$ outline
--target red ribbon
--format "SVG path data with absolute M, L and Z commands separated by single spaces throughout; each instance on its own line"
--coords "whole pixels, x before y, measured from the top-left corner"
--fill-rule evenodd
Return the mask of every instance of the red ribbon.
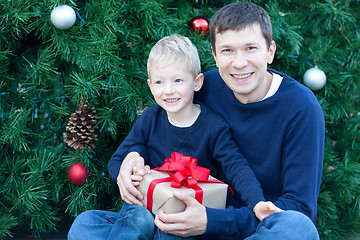
M 150 183 L 147 195 L 147 208 L 152 212 L 153 198 L 153 193 L 156 185 L 159 183 L 171 181 L 171 187 L 179 188 L 183 185 L 187 188 L 192 188 L 195 192 L 195 198 L 198 202 L 202 204 L 203 196 L 203 190 L 197 185 L 198 181 L 203 182 L 220 183 L 224 183 L 219 180 L 215 179 L 208 179 L 210 175 L 210 170 L 204 167 L 196 166 L 198 159 L 188 156 L 184 156 L 183 154 L 176 152 L 172 152 L 171 158 L 166 158 L 164 164 L 158 168 L 154 168 L 154 170 L 167 171 L 169 175 L 169 177 L 154 180 Z M 228 189 L 232 192 L 231 188 Z

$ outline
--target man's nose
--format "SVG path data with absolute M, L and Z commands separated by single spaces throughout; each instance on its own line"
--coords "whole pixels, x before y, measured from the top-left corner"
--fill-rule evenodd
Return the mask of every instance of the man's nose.
M 235 68 L 242 68 L 247 65 L 247 59 L 245 55 L 240 51 L 237 51 L 234 55 L 232 62 L 232 66 Z

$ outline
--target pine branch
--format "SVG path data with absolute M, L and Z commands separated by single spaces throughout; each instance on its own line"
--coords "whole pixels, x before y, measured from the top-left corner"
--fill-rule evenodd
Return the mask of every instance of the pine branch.
M 4 123 L 1 128 L 2 134 L 0 141 L 5 144 L 5 143 L 9 144 L 13 146 L 14 150 L 19 151 L 29 151 L 31 142 L 30 139 L 34 134 L 27 129 L 27 125 L 29 120 L 30 113 L 28 110 L 18 109 L 13 109 L 7 119 L 5 119 Z
M 8 236 L 9 237 L 13 237 L 11 233 L 11 229 L 18 225 L 16 217 L 15 217 L 10 214 L 0 211 L 0 223 L 1 221 L 0 230 L 0 238 L 2 239 Z

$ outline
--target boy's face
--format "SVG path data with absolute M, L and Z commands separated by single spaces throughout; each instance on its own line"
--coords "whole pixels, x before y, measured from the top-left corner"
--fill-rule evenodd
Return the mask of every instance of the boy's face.
M 268 48 L 259 25 L 258 25 L 248 26 L 241 30 L 228 30 L 222 33 L 217 33 L 216 36 L 215 49 L 213 49 L 213 54 L 220 74 L 222 78 L 228 86 L 234 93 L 237 99 L 244 104 L 259 101 L 265 96 L 271 83 L 271 74 L 267 72 L 267 66 L 272 63 L 275 54 L 276 46 L 274 42 Z
M 169 114 L 186 114 L 192 109 L 194 92 L 200 90 L 203 82 L 203 74 L 196 76 L 189 70 L 188 64 L 178 63 L 173 64 L 163 67 L 159 66 L 155 66 L 150 69 L 150 79 L 148 79 L 148 84 L 156 102 L 160 106 Z

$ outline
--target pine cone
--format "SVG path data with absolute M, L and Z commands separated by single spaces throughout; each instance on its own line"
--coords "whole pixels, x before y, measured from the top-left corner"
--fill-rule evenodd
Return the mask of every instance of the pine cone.
M 89 142 L 93 140 L 97 142 L 98 138 L 96 133 L 95 135 L 95 131 L 98 127 L 94 125 L 97 123 L 95 115 L 96 111 L 94 107 L 88 109 L 88 105 L 81 99 L 78 110 L 74 113 L 72 113 L 68 123 L 66 127 L 65 141 L 69 147 L 73 147 L 75 149 L 82 149 L 86 147 L 90 149 L 95 148 L 95 145 Z

